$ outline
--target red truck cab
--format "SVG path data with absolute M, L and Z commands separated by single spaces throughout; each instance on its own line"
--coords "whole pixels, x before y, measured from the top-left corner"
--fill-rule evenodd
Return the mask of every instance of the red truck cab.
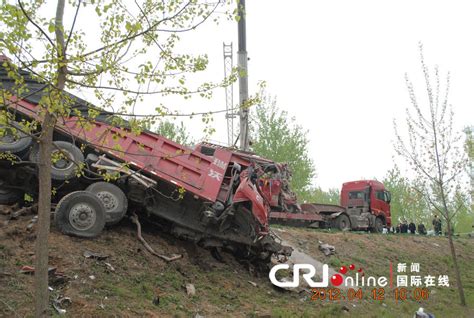
M 349 215 L 353 214 L 370 213 L 375 217 L 375 220 L 379 219 L 378 223 L 382 222 L 384 226 L 391 227 L 391 218 L 390 207 L 391 195 L 389 191 L 387 191 L 382 183 L 374 180 L 360 180 L 358 181 L 353 181 L 344 183 L 341 190 L 341 199 L 340 204 L 347 209 Z

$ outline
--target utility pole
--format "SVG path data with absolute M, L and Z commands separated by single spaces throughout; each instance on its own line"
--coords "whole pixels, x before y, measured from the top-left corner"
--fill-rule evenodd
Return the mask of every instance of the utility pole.
M 233 96 L 233 83 L 225 87 L 226 109 L 226 113 L 225 117 L 227 121 L 227 126 L 228 146 L 232 147 L 234 143 L 234 119 L 236 115 L 234 111 Z M 233 68 L 233 47 L 232 42 L 228 44 L 223 43 L 224 65 L 224 75 L 226 79 L 231 75 Z
M 248 110 L 245 105 L 248 98 L 248 74 L 247 63 L 246 38 L 246 17 L 245 0 L 240 0 L 237 2 L 239 19 L 238 24 L 238 60 L 239 82 L 239 103 L 240 109 L 239 113 L 240 121 L 240 149 L 245 151 L 249 150 L 249 138 L 248 134 L 249 130 L 248 123 Z

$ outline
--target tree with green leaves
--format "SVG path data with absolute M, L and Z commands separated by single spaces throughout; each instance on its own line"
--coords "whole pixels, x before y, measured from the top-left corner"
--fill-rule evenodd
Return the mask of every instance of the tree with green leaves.
M 54 148 L 53 134 L 56 123 L 66 116 L 82 116 L 74 107 L 76 102 L 64 90 L 88 90 L 94 94 L 100 107 L 119 115 L 134 116 L 135 107 L 146 96 L 165 96 L 173 94 L 180 95 L 187 99 L 193 96 L 210 97 L 214 88 L 227 85 L 236 78 L 235 74 L 221 82 L 200 84 L 192 89 L 188 83 L 188 76 L 205 70 L 208 63 L 207 55 L 192 55 L 187 52 L 179 52 L 177 48 L 182 34 L 194 30 L 206 21 L 216 19 L 214 12 L 221 3 L 196 0 L 158 1 L 145 0 L 132 2 L 95 0 L 87 1 L 78 0 L 74 1 L 58 0 L 56 4 L 44 1 L 6 1 L 0 7 L 0 53 L 10 56 L 10 61 L 4 60 L 2 64 L 14 85 L 1 88 L 0 123 L 3 131 L 10 125 L 16 133 L 29 134 L 38 145 L 38 177 L 39 181 L 38 222 L 35 256 L 35 311 L 37 317 L 47 315 L 49 299 L 48 284 L 48 236 L 50 225 L 51 197 L 52 193 L 51 174 L 52 152 Z M 25 86 L 25 71 L 34 82 L 44 84 L 38 104 L 40 109 L 38 119 L 14 124 L 14 116 L 10 111 L 16 100 L 33 93 Z M 166 115 L 168 111 L 165 105 L 157 104 L 151 118 Z M 138 134 L 142 128 L 138 121 L 131 120 L 128 128 Z M 93 120 L 98 112 L 90 110 L 88 118 Z M 120 117 L 114 117 L 114 125 L 121 126 Z M 41 126 L 39 135 L 34 131 Z
M 155 131 L 156 133 L 176 142 L 185 145 L 189 146 L 193 144 L 193 140 L 187 130 L 182 121 L 178 124 L 175 123 L 168 120 L 162 120 Z
M 397 222 L 404 219 L 408 221 L 412 221 L 417 224 L 422 223 L 426 225 L 431 223 L 431 213 L 422 194 L 416 190 L 416 185 L 414 186 L 412 181 L 402 175 L 398 167 L 395 164 L 394 168 L 390 169 L 382 181 L 387 190 L 391 191 L 391 212 L 393 223 Z
M 465 191 L 460 191 L 458 188 L 455 192 L 453 202 L 450 203 L 450 207 L 452 210 L 457 211 L 455 217 L 453 218 L 452 225 L 454 227 L 453 232 L 456 233 L 468 233 L 472 232 L 474 224 L 474 214 L 470 202 L 470 198 L 469 194 Z
M 420 193 L 432 209 L 444 219 L 447 229 L 447 235 L 456 277 L 456 281 L 461 304 L 465 307 L 466 303 L 457 256 L 452 236 L 452 223 L 460 208 L 454 206 L 456 191 L 462 191 L 462 175 L 466 172 L 467 160 L 461 140 L 461 134 L 456 132 L 453 127 L 453 121 L 454 113 L 448 101 L 450 82 L 449 72 L 446 78 L 445 86 L 442 91 L 439 67 L 430 70 L 425 63 L 422 46 L 420 43 L 421 68 L 424 76 L 425 87 L 427 94 L 427 105 L 421 105 L 415 91 L 414 86 L 406 74 L 406 82 L 411 103 L 411 110 L 407 108 L 406 121 L 406 128 L 401 128 L 395 121 L 395 132 L 396 136 L 395 149 L 398 155 L 405 159 L 416 176 L 417 181 L 415 190 Z
M 263 157 L 268 158 L 277 162 L 285 162 L 289 164 L 292 172 L 291 188 L 303 201 L 309 194 L 310 186 L 315 174 L 315 169 L 313 161 L 308 154 L 309 140 L 307 136 L 307 132 L 301 126 L 297 124 L 295 118 L 289 116 L 287 112 L 279 109 L 276 104 L 276 99 L 262 93 L 261 96 L 261 104 L 257 106 L 253 115 L 251 126 L 252 130 L 251 147 L 254 152 Z
M 339 205 L 340 203 L 340 190 L 335 188 L 331 188 L 327 191 L 325 191 L 319 187 L 313 187 L 315 188 L 310 188 L 307 195 L 304 199 L 308 202 L 311 203 L 330 204 Z

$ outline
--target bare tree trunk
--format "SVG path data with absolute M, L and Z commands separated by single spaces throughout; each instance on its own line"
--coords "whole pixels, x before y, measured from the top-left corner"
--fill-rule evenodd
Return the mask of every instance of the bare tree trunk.
M 50 230 L 51 198 L 51 153 L 53 145 L 53 137 L 54 127 L 56 123 L 56 117 L 47 110 L 42 125 L 42 133 L 39 146 L 39 189 L 38 212 L 38 227 L 35 251 L 35 317 L 46 317 L 50 316 L 48 312 L 49 302 L 48 277 L 48 259 L 49 250 L 48 237 Z M 55 27 L 58 63 L 58 74 L 56 86 L 50 94 L 52 94 L 52 103 L 58 103 L 63 106 L 62 92 L 65 86 L 67 70 L 65 54 L 63 19 L 64 14 L 65 0 L 58 0 L 55 22 Z
M 447 224 L 448 237 L 450 249 L 453 261 L 454 268 L 458 287 L 458 290 L 460 298 L 460 302 L 462 306 L 466 306 L 466 302 L 462 283 L 461 279 L 459 266 L 457 260 L 457 256 L 454 245 L 452 237 L 452 231 L 450 221 L 452 220 L 448 219 Z M 446 209 L 445 212 L 446 214 Z
M 39 191 L 38 214 L 38 224 L 35 251 L 35 317 L 44 317 L 48 316 L 49 295 L 48 284 L 48 237 L 50 230 L 51 194 L 51 160 L 52 142 L 55 119 L 47 112 L 43 121 L 42 128 L 42 135 L 40 139 L 39 150 Z

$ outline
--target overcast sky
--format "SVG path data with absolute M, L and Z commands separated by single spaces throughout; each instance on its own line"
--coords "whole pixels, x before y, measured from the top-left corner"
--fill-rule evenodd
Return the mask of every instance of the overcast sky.
M 314 1 L 247 0 L 247 44 L 249 59 L 249 82 L 250 94 L 257 93 L 257 83 L 263 80 L 267 82 L 267 92 L 277 97 L 279 107 L 289 112 L 307 130 L 310 141 L 310 156 L 314 161 L 317 171 L 315 184 L 325 189 L 332 187 L 339 188 L 343 182 L 361 178 L 382 178 L 393 165 L 393 119 L 402 120 L 409 103 L 404 77 L 406 71 L 413 81 L 419 96 L 423 97 L 424 88 L 419 60 L 418 41 L 423 42 L 426 62 L 431 66 L 438 65 L 442 73 L 451 72 L 451 92 L 450 99 L 455 111 L 455 125 L 460 130 L 465 126 L 474 124 L 474 97 L 472 93 L 474 70 L 474 2 L 466 1 Z M 218 27 L 211 23 L 201 27 L 195 32 L 183 35 L 183 47 L 192 52 L 208 54 L 210 59 L 208 73 L 202 78 L 219 80 L 224 74 L 222 42 L 233 43 L 237 49 L 237 23 L 222 21 Z M 219 110 L 225 108 L 224 90 L 216 91 L 211 101 L 194 99 L 170 105 L 173 109 L 197 111 Z M 227 141 L 225 119 L 222 113 L 215 116 L 216 133 L 211 138 L 223 142 Z M 201 135 L 203 126 L 200 119 L 186 120 L 186 124 L 196 138 Z M 238 90 L 235 86 L 234 101 L 238 101 Z M 145 109 L 152 104 L 145 104 L 140 106 Z

